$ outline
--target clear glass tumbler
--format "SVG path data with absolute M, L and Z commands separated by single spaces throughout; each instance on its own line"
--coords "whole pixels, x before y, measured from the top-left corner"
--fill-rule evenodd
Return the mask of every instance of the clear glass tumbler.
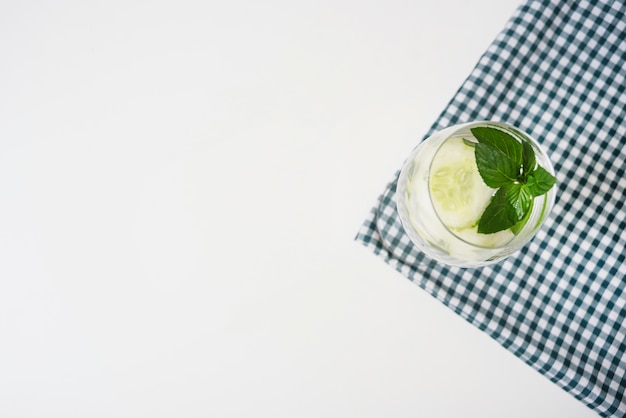
M 468 181 L 467 176 L 479 176 L 477 167 L 472 172 L 455 167 L 455 161 L 470 161 L 455 151 L 460 148 L 451 146 L 459 141 L 476 141 L 470 129 L 478 127 L 496 128 L 509 134 L 520 142 L 527 141 L 534 151 L 537 164 L 554 176 L 554 169 L 548 157 L 535 139 L 513 126 L 498 122 L 480 121 L 451 126 L 435 133 L 417 146 L 407 158 L 401 170 L 397 184 L 396 201 L 400 221 L 411 241 L 429 257 L 446 264 L 461 267 L 479 267 L 497 262 L 516 252 L 533 238 L 550 214 L 554 203 L 556 187 L 552 187 L 548 192 L 533 199 L 531 207 L 522 226 L 490 234 L 477 233 L 477 224 L 459 225 L 457 220 L 467 218 L 467 211 L 485 210 L 480 207 L 480 200 L 487 204 L 496 191 L 483 184 L 468 188 L 469 200 L 479 202 L 478 206 L 470 203 L 470 209 L 461 202 L 456 211 L 454 203 L 444 210 L 433 193 L 438 193 L 437 186 L 441 176 L 459 176 L 458 188 Z M 458 179 L 451 177 L 443 180 L 454 184 Z

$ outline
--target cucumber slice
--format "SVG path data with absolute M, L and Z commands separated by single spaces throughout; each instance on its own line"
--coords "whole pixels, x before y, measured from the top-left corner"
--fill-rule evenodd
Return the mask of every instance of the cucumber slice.
M 450 138 L 439 149 L 432 162 L 429 179 L 429 187 L 434 207 L 442 222 L 451 229 L 475 227 L 489 202 L 495 190 L 485 185 L 478 171 L 475 161 L 474 148 L 464 143 L 463 138 Z

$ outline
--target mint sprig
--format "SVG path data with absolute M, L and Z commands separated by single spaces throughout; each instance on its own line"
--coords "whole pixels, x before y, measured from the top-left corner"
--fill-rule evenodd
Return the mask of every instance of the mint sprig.
M 485 184 L 497 190 L 482 215 L 478 223 L 478 233 L 490 234 L 511 228 L 516 235 L 523 227 L 529 216 L 530 210 L 533 205 L 534 198 L 548 192 L 556 182 L 556 178 L 536 162 L 536 155 L 528 139 L 523 137 L 518 140 L 510 134 L 500 129 L 489 127 L 476 127 L 470 129 L 477 141 L 475 145 L 475 158 L 479 173 Z

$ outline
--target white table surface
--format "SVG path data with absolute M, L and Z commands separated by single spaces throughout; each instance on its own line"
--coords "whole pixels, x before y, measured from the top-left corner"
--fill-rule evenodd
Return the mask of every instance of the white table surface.
M 518 4 L 518 0 L 362 1 L 4 1 L 0 10 L 0 418 L 159 417 L 373 417 L 591 417 L 595 414 L 353 241 L 360 224 L 388 180 L 446 104 Z

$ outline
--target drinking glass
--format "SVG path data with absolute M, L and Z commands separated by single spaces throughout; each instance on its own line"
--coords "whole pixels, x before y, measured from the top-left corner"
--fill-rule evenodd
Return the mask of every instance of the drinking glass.
M 478 121 L 451 126 L 435 133 L 417 146 L 410 154 L 403 165 L 398 180 L 396 196 L 397 209 L 402 226 L 413 243 L 428 256 L 442 263 L 460 267 L 479 267 L 497 262 L 516 252 L 533 238 L 547 219 L 553 207 L 556 187 L 552 187 L 547 193 L 534 198 L 526 222 L 519 231 L 505 231 L 492 234 L 481 234 L 474 231 L 461 231 L 446 225 L 438 214 L 429 185 L 433 178 L 433 159 L 438 158 L 446 158 L 443 145 L 454 138 L 477 141 L 470 130 L 476 127 L 487 127 L 499 129 L 511 135 L 519 141 L 527 141 L 532 147 L 535 153 L 536 162 L 554 176 L 554 169 L 547 155 L 536 140 L 526 133 L 508 124 L 490 121 Z

